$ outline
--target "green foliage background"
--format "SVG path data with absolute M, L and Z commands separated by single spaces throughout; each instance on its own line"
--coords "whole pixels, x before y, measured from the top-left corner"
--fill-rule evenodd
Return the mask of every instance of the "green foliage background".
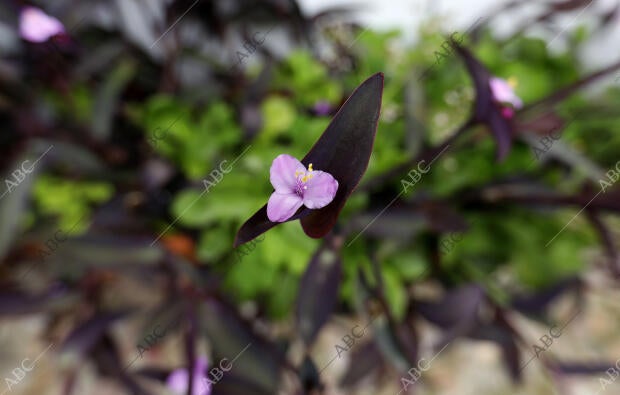
M 461 62 L 451 54 L 439 53 L 446 36 L 437 22 L 431 21 L 422 29 L 420 43 L 404 47 L 398 31 L 382 32 L 367 30 L 354 41 L 355 69 L 333 70 L 315 58 L 309 50 L 295 50 L 277 65 L 268 96 L 259 104 L 264 123 L 248 149 L 231 101 L 219 93 L 200 103 L 160 94 L 144 102 L 132 102 L 125 109 L 137 127 L 147 132 L 153 152 L 171 162 L 197 185 L 175 195 L 171 216 L 180 218 L 177 225 L 199 231 L 198 258 L 224 276 L 226 287 L 237 300 L 265 300 L 273 318 L 285 318 L 291 312 L 302 273 L 320 242 L 306 237 L 297 222 L 283 224 L 269 231 L 253 251 L 239 260 L 232 249 L 235 232 L 244 221 L 266 202 L 272 190 L 269 181 L 269 168 L 274 157 L 283 152 L 302 158 L 331 120 L 308 111 L 318 102 L 328 102 L 335 108 L 362 81 L 377 70 L 386 73 L 382 113 L 372 158 L 365 178 L 370 178 L 403 162 L 419 150 L 421 143 L 437 144 L 467 118 L 475 92 Z M 472 230 L 463 235 L 465 242 L 458 243 L 443 259 L 455 282 L 479 281 L 501 302 L 505 294 L 495 278 L 508 271 L 519 288 L 537 289 L 584 270 L 584 253 L 598 242 L 583 217 L 576 220 L 547 248 L 540 248 L 572 218 L 574 211 L 542 212 L 515 208 L 471 218 Z M 520 36 L 504 44 L 486 31 L 472 49 L 495 75 L 504 78 L 514 77 L 519 82 L 516 91 L 526 104 L 578 79 L 584 72 L 576 53 L 588 33 L 580 30 L 573 34 L 567 53 L 550 53 L 544 40 Z M 539 174 L 541 163 L 535 160 L 531 148 L 518 143 L 506 161 L 497 164 L 494 159 L 495 144 L 484 130 L 478 131 L 474 142 L 460 143 L 441 157 L 409 196 L 422 192 L 447 198 L 467 186 L 475 187 L 505 176 L 520 174 Z M 560 112 L 575 119 L 561 140 L 606 169 L 616 164 L 620 143 L 620 114 L 606 109 L 620 106 L 620 89 L 616 86 L 588 98 L 581 94 L 563 105 Z M 61 224 L 74 224 L 91 203 L 102 203 L 114 192 L 110 183 L 94 181 L 59 180 L 47 176 L 37 178 L 35 192 L 38 211 L 60 217 Z M 401 317 L 407 301 L 407 283 L 421 278 L 430 263 L 420 235 L 408 242 L 386 241 L 380 245 L 377 257 L 381 263 L 391 308 Z M 341 289 L 343 303 L 351 304 L 356 267 L 369 265 L 366 241 L 360 240 L 344 250 L 345 281 Z M 565 192 L 574 192 L 586 174 L 558 172 L 544 175 L 543 182 Z M 201 182 L 226 159 L 230 164 L 246 148 L 230 173 L 204 195 Z M 358 191 L 349 201 L 339 220 L 346 223 L 354 212 L 370 204 L 368 194 Z M 73 87 L 76 103 L 86 111 L 96 99 L 82 86 Z M 261 69 L 255 64 L 244 71 L 254 79 Z M 413 114 L 417 127 L 407 127 L 407 114 Z M 417 78 L 429 66 L 429 76 L 418 82 Z M 355 37 L 335 37 L 345 43 Z M 61 111 L 63 104 L 50 97 Z

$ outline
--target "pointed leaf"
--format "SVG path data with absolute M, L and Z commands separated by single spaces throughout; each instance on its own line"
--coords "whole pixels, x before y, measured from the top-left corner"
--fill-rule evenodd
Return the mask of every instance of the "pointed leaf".
M 335 224 L 338 216 L 346 201 L 361 179 L 367 168 L 374 142 L 382 98 L 384 77 L 382 73 L 377 73 L 362 83 L 343 105 L 325 131 L 309 152 L 301 161 L 307 167 L 311 162 L 316 169 L 330 173 L 339 183 L 337 194 L 330 204 L 320 209 L 313 210 L 303 207 L 289 221 L 300 219 L 305 233 L 310 237 L 317 238 L 325 236 Z M 253 239 L 278 224 L 268 220 L 265 205 L 247 221 L 243 225 L 237 234 L 234 246 L 236 247 Z
M 443 328 L 448 329 L 475 321 L 479 309 L 481 304 L 484 300 L 484 291 L 477 285 L 474 284 L 461 287 L 446 294 L 443 299 L 437 302 L 417 302 L 416 306 L 419 313 L 430 322 Z
M 127 315 L 128 311 L 123 311 L 119 312 L 110 312 L 98 314 L 79 325 L 71 332 L 65 341 L 62 346 L 62 351 L 73 351 L 80 355 L 85 355 L 101 340 L 111 325 L 119 319 Z
M 27 315 L 35 313 L 42 312 L 58 308 L 66 308 L 72 300 L 71 295 L 66 290 L 61 287 L 53 287 L 48 290 L 40 294 L 31 294 L 17 290 L 4 289 L 0 291 L 0 316 L 6 316 Z
M 216 358 L 227 358 L 235 361 L 231 371 L 226 373 L 227 378 L 232 372 L 237 378 L 245 383 L 266 393 L 276 393 L 280 379 L 280 375 L 284 365 L 284 358 L 273 344 L 254 332 L 247 322 L 237 315 L 233 307 L 221 301 L 210 299 L 200 305 L 200 315 L 201 323 L 214 350 Z M 220 382 L 214 386 L 214 393 L 220 393 L 223 382 Z
M 379 73 L 365 81 L 352 95 L 338 112 L 324 133 L 311 150 L 301 162 L 305 165 L 315 163 L 317 168 L 321 168 L 334 176 L 339 183 L 338 191 L 333 201 L 327 206 L 321 209 L 312 211 L 309 215 L 301 219 L 302 227 L 308 236 L 318 238 L 328 233 L 335 224 L 339 213 L 349 196 L 358 184 L 367 168 L 372 151 L 381 107 L 383 87 L 383 74 Z
M 386 363 L 377 345 L 374 341 L 369 341 L 357 347 L 352 351 L 351 358 L 354 362 L 349 365 L 348 369 L 340 381 L 340 385 L 344 387 L 352 387 L 381 367 Z
M 485 124 L 489 127 L 495 138 L 497 145 L 497 155 L 498 161 L 502 159 L 509 153 L 512 143 L 512 125 L 510 121 L 503 117 L 500 106 L 494 101 L 490 85 L 491 73 L 474 56 L 470 51 L 452 40 L 452 44 L 463 60 L 473 81 L 476 93 L 476 97 L 474 107 L 474 120 Z
M 337 304 L 339 288 L 342 277 L 342 262 L 337 250 L 325 246 L 316 252 L 302 278 L 297 303 L 297 326 L 306 345 L 312 344 L 321 327 L 326 323 Z
M 516 341 L 511 331 L 501 325 L 494 323 L 480 325 L 470 336 L 472 339 L 486 340 L 494 342 L 499 346 L 502 352 L 502 356 L 508 370 L 513 380 L 517 382 L 521 380 L 522 372 L 521 357 L 520 359 L 519 350 Z

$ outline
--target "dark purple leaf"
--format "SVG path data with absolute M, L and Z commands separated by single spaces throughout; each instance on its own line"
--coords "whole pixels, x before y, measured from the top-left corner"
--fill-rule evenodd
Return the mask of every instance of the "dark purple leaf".
M 514 309 L 526 314 L 542 314 L 553 301 L 558 297 L 571 290 L 577 290 L 584 285 L 579 278 L 569 278 L 558 283 L 549 288 L 532 295 L 520 296 L 514 298 L 511 304 Z
M 604 13 L 601 19 L 601 29 L 609 27 L 612 27 L 608 25 L 613 25 L 618 19 L 620 16 L 620 3 L 618 3 L 609 10 L 608 12 Z
M 243 375 L 243 372 L 237 372 L 234 368 L 230 372 L 226 372 L 218 383 L 212 386 L 212 390 L 211 395 L 245 395 L 249 394 L 258 395 L 271 395 L 277 393 L 276 390 L 272 392 L 261 387 L 254 382 Z
M 449 329 L 466 324 L 471 324 L 476 320 L 479 308 L 485 297 L 484 292 L 479 285 L 472 284 L 461 287 L 448 293 L 439 302 L 432 302 L 418 301 L 416 304 L 416 309 L 425 319 L 438 326 L 445 329 Z
M 135 375 L 146 378 L 163 383 L 165 383 L 169 375 L 171 374 L 172 370 L 155 367 L 148 367 L 139 369 L 131 373 Z
M 297 326 L 306 345 L 311 345 L 315 339 L 320 329 L 328 320 L 338 302 L 338 294 L 342 276 L 342 263 L 337 246 L 333 246 L 335 239 L 331 239 L 315 253 L 302 278 L 297 301 L 296 310 Z
M 610 369 L 617 369 L 616 364 L 612 362 L 608 362 L 596 361 L 598 362 L 576 363 L 578 362 L 573 363 L 557 362 L 554 363 L 554 367 L 562 374 L 579 375 L 589 375 L 603 373 Z
M 306 167 L 312 162 L 316 169 L 330 173 L 339 183 L 338 191 L 333 201 L 327 206 L 321 209 L 311 210 L 303 207 L 289 221 L 300 219 L 305 233 L 310 237 L 317 238 L 325 236 L 335 224 L 338 216 L 346 201 L 361 179 L 367 168 L 374 142 L 382 98 L 384 77 L 382 73 L 377 73 L 361 84 L 343 105 L 322 135 L 309 152 L 301 161 Z M 238 232 L 234 243 L 236 247 L 253 239 L 278 224 L 268 220 L 265 205 L 247 221 L 242 226 Z
M 486 324 L 478 327 L 471 333 L 470 337 L 474 339 L 494 341 L 502 349 L 502 356 L 513 380 L 518 381 L 521 379 L 521 370 L 519 350 L 512 332 L 508 329 L 496 324 Z
M 378 321 L 374 326 L 374 341 L 376 341 L 378 348 L 386 361 L 390 362 L 399 372 L 403 373 L 407 372 L 410 367 L 416 365 L 418 361 L 418 351 L 417 344 L 414 338 L 415 334 L 406 326 L 399 324 L 392 324 L 386 321 Z
M 615 186 L 606 190 L 599 189 L 596 191 L 583 191 L 577 198 L 575 204 L 581 208 L 586 207 L 586 206 L 591 209 L 606 210 L 604 211 L 619 212 L 620 210 L 620 187 Z
M 320 374 L 318 369 L 316 365 L 312 359 L 308 356 L 306 356 L 299 370 L 299 378 L 305 393 L 310 394 L 315 390 L 322 391 L 323 387 L 320 380 Z
M 582 9 L 582 8 L 587 6 L 593 0 L 566 0 L 561 2 L 553 2 L 549 4 L 552 9 L 558 11 L 570 11 L 578 9 Z
M 512 125 L 510 121 L 502 115 L 501 106 L 494 101 L 490 85 L 491 74 L 474 56 L 471 52 L 453 40 L 451 42 L 454 47 L 463 60 L 473 81 L 476 93 L 476 97 L 474 105 L 474 121 L 483 123 L 489 127 L 495 138 L 497 145 L 497 156 L 498 160 L 502 160 L 509 153 L 512 143 Z
M 151 395 L 151 393 L 143 388 L 135 379 L 124 371 L 119 355 L 118 347 L 109 335 L 103 334 L 97 341 L 92 350 L 92 355 L 100 374 L 104 376 L 114 377 L 128 389 L 130 394 L 137 395 Z
M 196 359 L 197 337 L 198 322 L 195 309 L 193 307 L 188 306 L 187 317 L 188 324 L 184 333 L 185 355 L 187 362 L 187 367 L 189 374 L 188 380 L 189 384 L 187 390 L 187 395 L 192 395 L 195 391 L 200 391 L 194 388 L 194 378 Z
M 528 112 L 535 108 L 545 108 L 553 106 L 563 101 L 583 88 L 593 82 L 619 69 L 620 69 L 620 61 L 616 62 L 616 63 L 592 73 L 577 81 L 559 90 L 552 92 L 547 96 L 534 102 L 528 104 L 519 112 L 522 113 Z
M 2 219 L 0 223 L 0 259 L 4 258 L 12 246 L 14 240 L 18 237 L 20 232 L 19 223 L 20 218 L 28 206 L 28 198 L 36 175 L 33 175 L 25 178 L 23 182 L 12 190 L 7 189 L 6 180 L 2 185 L 0 192 L 1 199 L 0 200 L 0 215 Z M 4 175 L 3 180 L 9 179 L 10 173 Z M 22 164 L 26 157 L 21 157 L 18 163 Z M 17 164 L 11 163 L 11 169 L 16 168 Z M 37 168 L 34 173 L 39 173 Z
M 367 169 L 375 138 L 382 100 L 384 78 L 382 73 L 378 73 L 368 79 L 355 91 L 338 112 L 326 130 L 311 150 L 301 162 L 307 166 L 310 162 L 333 175 L 339 183 L 339 188 L 335 198 L 329 205 L 321 209 L 311 211 L 309 215 L 302 218 L 301 223 L 305 233 L 311 237 L 319 238 L 328 233 L 335 224 L 339 213 L 349 196 L 358 184 Z
M 360 234 L 362 231 L 366 238 L 382 238 L 392 240 L 398 240 L 404 242 L 409 242 L 416 234 L 425 229 L 426 223 L 425 219 L 422 213 L 405 208 L 401 204 L 397 203 L 382 213 L 381 212 L 384 208 L 379 207 L 371 209 L 352 218 L 346 225 L 345 230 L 346 234 Z M 372 227 L 367 225 L 372 222 Z
M 88 353 L 106 333 L 109 328 L 113 323 L 127 315 L 129 311 L 122 311 L 120 312 L 107 312 L 98 314 L 77 326 L 67 337 L 62 346 L 62 351 L 70 351 L 75 352 L 80 355 L 84 355 Z
M 574 119 L 566 120 L 558 115 L 555 111 L 549 111 L 537 114 L 529 119 L 518 119 L 515 128 L 516 131 L 529 131 L 536 135 L 540 135 L 545 136 L 551 134 L 556 134 L 556 132 L 564 130 L 568 125 L 574 121 Z
M 340 381 L 340 385 L 344 387 L 350 387 L 355 385 L 363 379 L 369 376 L 374 371 L 382 366 L 385 362 L 383 356 L 374 341 L 370 341 L 356 347 L 351 354 L 351 360 L 353 363 L 349 364 L 348 369 Z
M 620 254 L 614 240 L 614 236 L 610 228 L 608 227 L 600 216 L 590 210 L 586 210 L 586 214 L 591 223 L 601 239 L 604 249 L 609 261 L 610 272 L 616 277 L 620 277 Z
M 406 324 L 398 323 L 391 313 L 388 308 L 384 308 L 383 317 L 380 318 L 378 312 L 372 313 L 368 321 L 364 326 L 365 330 L 373 324 L 374 340 L 379 350 L 384 357 L 386 361 L 393 365 L 399 372 L 404 373 L 408 371 L 409 367 L 417 364 L 418 356 L 418 348 L 416 331 L 413 326 Z M 370 301 L 371 295 L 382 299 L 381 305 L 387 306 L 387 302 L 384 297 L 382 289 L 372 289 L 366 276 L 361 269 L 358 269 L 358 289 L 363 300 Z M 379 288 L 382 288 L 383 281 L 378 276 Z M 375 276 L 378 268 L 375 264 Z
M 418 208 L 423 213 L 426 218 L 428 228 L 438 233 L 463 232 L 469 229 L 468 223 L 452 206 L 446 202 L 429 200 L 422 203 Z
M 487 117 L 486 122 L 494 136 L 497 144 L 497 156 L 498 160 L 504 159 L 508 154 L 512 145 L 512 127 L 511 122 L 504 117 L 499 110 L 496 105 L 492 104 Z
M 49 290 L 40 294 L 29 294 L 22 291 L 14 290 L 4 290 L 0 291 L 0 316 L 9 315 L 15 315 L 30 314 L 45 311 L 57 305 L 63 301 L 67 300 L 67 292 L 61 288 L 54 287 Z
M 285 364 L 284 359 L 275 345 L 255 333 L 247 322 L 237 315 L 234 307 L 214 299 L 210 299 L 201 304 L 200 309 L 201 325 L 204 329 L 217 357 L 235 361 L 230 371 L 226 373 L 225 377 L 234 372 L 234 376 L 243 382 L 268 394 L 276 393 L 279 385 L 281 372 Z M 219 394 L 220 382 L 213 387 Z
M 438 233 L 461 232 L 468 229 L 468 223 L 448 204 L 438 200 L 432 200 L 422 197 L 406 202 L 398 202 L 385 209 L 394 197 L 390 196 L 383 200 L 373 201 L 373 208 L 355 217 L 346 224 L 346 233 L 358 233 L 363 231 L 365 235 L 396 240 L 410 241 L 418 232 L 428 229 Z M 372 227 L 368 226 L 372 221 Z

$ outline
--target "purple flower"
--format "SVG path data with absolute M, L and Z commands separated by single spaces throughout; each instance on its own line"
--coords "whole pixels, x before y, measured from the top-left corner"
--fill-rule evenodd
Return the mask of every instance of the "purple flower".
M 211 387 L 208 383 L 206 376 L 207 374 L 208 362 L 205 357 L 198 357 L 195 362 L 194 369 L 192 395 L 210 395 L 211 391 Z M 174 370 L 168 377 L 166 384 L 171 391 L 175 394 L 182 395 L 186 395 L 189 384 L 189 374 L 188 370 L 184 368 Z
M 509 104 L 511 106 L 504 106 L 502 109 L 502 115 L 507 118 L 511 118 L 514 116 L 514 112 L 513 108 L 520 109 L 523 105 L 522 100 L 515 94 L 514 89 L 517 83 L 513 80 L 507 81 L 497 77 L 491 77 L 489 82 L 492 94 L 496 102 L 497 102 L 503 105 Z
M 40 9 L 35 7 L 27 6 L 22 9 L 20 15 L 19 26 L 20 36 L 25 40 L 37 43 L 42 43 L 46 41 L 50 38 L 58 34 L 64 33 L 65 29 L 62 23 L 57 19 L 48 15 Z
M 322 100 L 317 102 L 316 102 L 314 106 L 314 110 L 316 114 L 321 116 L 325 116 L 330 114 L 332 108 L 330 103 L 326 101 Z
M 312 162 L 307 170 L 303 164 L 291 155 L 282 154 L 274 159 L 270 171 L 270 180 L 275 190 L 268 201 L 267 210 L 267 216 L 271 222 L 283 222 L 292 217 L 299 208 L 303 205 L 311 209 L 318 209 L 326 206 L 334 199 L 339 184 L 330 173 L 312 169 Z

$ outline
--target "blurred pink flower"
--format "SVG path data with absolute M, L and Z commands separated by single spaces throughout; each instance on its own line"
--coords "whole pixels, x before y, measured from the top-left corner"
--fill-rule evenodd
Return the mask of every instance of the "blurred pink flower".
M 512 118 L 514 115 L 514 108 L 518 109 L 523 106 L 522 100 L 515 94 L 514 89 L 516 83 L 496 77 L 491 77 L 490 84 L 491 91 L 495 101 L 504 105 L 509 104 L 512 106 L 502 108 L 502 115 L 507 118 Z
M 35 7 L 28 6 L 23 8 L 20 15 L 19 26 L 20 35 L 23 39 L 31 42 L 40 43 L 44 42 L 54 36 L 65 32 L 65 29 L 62 23 L 57 19 L 48 15 L 40 9 Z
M 324 116 L 329 115 L 332 109 L 331 104 L 327 101 L 323 100 L 319 100 L 321 101 L 316 102 L 313 108 L 315 113 L 320 116 Z
M 311 209 L 319 209 L 329 204 L 335 196 L 338 188 L 338 183 L 333 176 L 326 172 L 313 170 L 311 163 L 307 170 L 299 160 L 289 155 L 282 154 L 274 159 L 270 171 L 270 180 L 275 190 L 268 201 L 267 210 L 267 216 L 271 222 L 283 222 L 292 217 L 299 208 L 303 205 Z
M 211 391 L 211 387 L 206 377 L 207 374 L 208 362 L 205 357 L 198 357 L 195 362 L 193 381 L 192 395 L 210 395 Z M 186 395 L 189 384 L 189 374 L 188 370 L 184 368 L 174 370 L 168 377 L 166 384 L 173 393 L 179 395 Z

